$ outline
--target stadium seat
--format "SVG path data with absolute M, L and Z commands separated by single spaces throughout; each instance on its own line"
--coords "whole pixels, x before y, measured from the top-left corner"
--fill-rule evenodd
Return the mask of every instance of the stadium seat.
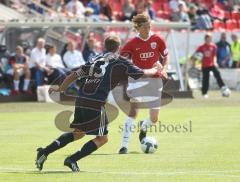
M 164 11 L 168 12 L 169 13 L 170 12 L 170 8 L 169 3 L 164 3 L 163 6 Z
M 238 12 L 232 12 L 232 19 L 235 20 L 240 20 L 240 13 Z
M 224 11 L 224 18 L 228 20 L 231 19 L 231 13 L 227 11 Z
M 231 31 L 238 28 L 237 23 L 237 21 L 233 20 L 227 20 L 226 23 L 226 29 Z
M 222 21 L 216 20 L 214 20 L 213 25 L 214 29 L 216 30 L 225 29 L 225 25 Z

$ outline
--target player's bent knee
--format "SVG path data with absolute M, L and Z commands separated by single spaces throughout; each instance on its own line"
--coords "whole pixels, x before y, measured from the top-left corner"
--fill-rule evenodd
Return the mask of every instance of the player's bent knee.
M 73 132 L 74 140 L 76 140 L 80 139 L 85 136 L 85 133 L 81 131 L 77 131 L 79 130 Z
M 97 144 L 98 147 L 100 147 L 108 142 L 108 136 L 97 136 L 95 140 Z
M 155 117 L 151 118 L 152 123 L 156 123 L 158 121 L 158 117 Z

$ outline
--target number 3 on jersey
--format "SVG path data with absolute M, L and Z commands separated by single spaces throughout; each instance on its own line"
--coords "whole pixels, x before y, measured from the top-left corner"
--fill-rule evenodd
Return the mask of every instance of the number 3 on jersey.
M 96 61 L 95 63 L 91 65 L 89 72 L 89 76 L 93 76 L 97 78 L 103 77 L 106 71 L 106 67 L 108 66 L 108 62 L 104 61 Z

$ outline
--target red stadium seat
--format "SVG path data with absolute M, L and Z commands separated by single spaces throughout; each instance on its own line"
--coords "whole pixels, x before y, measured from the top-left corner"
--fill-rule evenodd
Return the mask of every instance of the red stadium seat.
M 226 23 L 226 29 L 231 31 L 238 28 L 237 23 L 237 21 L 233 20 L 227 20 Z
M 232 12 L 232 19 L 235 20 L 240 20 L 240 13 L 238 12 Z
M 221 29 L 225 29 L 225 25 L 222 21 L 216 20 L 214 20 L 213 25 L 214 29 L 218 30 Z
M 231 13 L 227 11 L 224 11 L 224 18 L 227 19 L 231 19 Z
M 169 3 L 164 3 L 163 6 L 164 11 L 169 12 L 170 12 L 170 8 Z

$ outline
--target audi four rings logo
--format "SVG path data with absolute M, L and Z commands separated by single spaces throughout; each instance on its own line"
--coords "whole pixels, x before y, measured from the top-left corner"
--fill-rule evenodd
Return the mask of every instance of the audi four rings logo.
M 141 53 L 140 56 L 141 59 L 145 59 L 150 58 L 154 56 L 154 52 L 148 52 L 144 53 Z

